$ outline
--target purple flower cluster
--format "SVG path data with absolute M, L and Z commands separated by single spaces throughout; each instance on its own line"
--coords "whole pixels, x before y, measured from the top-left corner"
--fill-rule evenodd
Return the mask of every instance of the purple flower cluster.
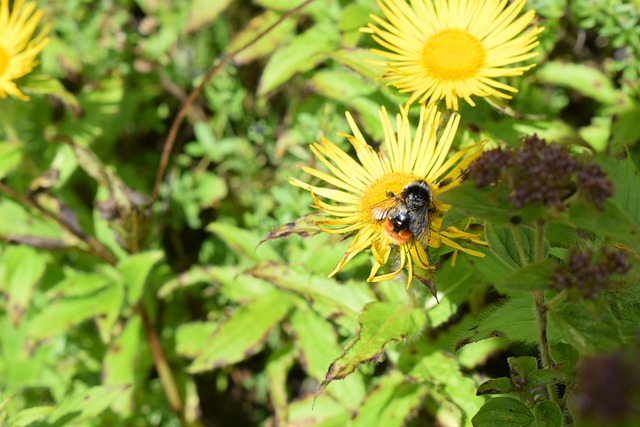
M 626 252 L 603 249 L 600 250 L 600 255 L 595 261 L 593 251 L 589 250 L 584 251 L 574 248 L 569 251 L 564 268 L 559 266 L 554 272 L 551 279 L 551 286 L 557 290 L 570 289 L 574 289 L 583 297 L 592 299 L 596 299 L 600 290 L 607 288 L 610 283 L 610 276 L 614 274 L 624 274 L 631 268 L 627 262 L 627 256 Z
M 603 208 L 602 202 L 613 195 L 613 186 L 599 166 L 595 164 L 582 164 L 578 160 L 571 158 L 568 151 L 556 144 L 547 144 L 545 140 L 534 135 L 525 137 L 523 146 L 518 149 L 502 148 L 487 151 L 469 166 L 465 177 L 475 181 L 477 188 L 493 185 L 508 185 L 508 200 L 516 210 L 524 206 L 553 207 L 559 210 L 564 210 L 564 200 L 577 191 L 599 208 Z

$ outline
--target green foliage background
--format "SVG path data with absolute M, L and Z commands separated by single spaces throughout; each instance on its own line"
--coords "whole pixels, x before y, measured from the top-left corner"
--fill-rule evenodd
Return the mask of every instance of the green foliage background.
M 546 289 L 550 262 L 560 263 L 568 247 L 618 243 L 637 255 L 640 229 L 639 164 L 640 2 L 635 1 L 529 0 L 544 27 L 534 70 L 508 81 L 521 91 L 500 111 L 478 98 L 476 108 L 462 106 L 456 145 L 484 140 L 511 145 L 532 133 L 570 148 L 575 155 L 592 156 L 607 171 L 617 191 L 604 213 L 576 208 L 545 230 L 547 258 L 534 268 L 523 268 L 509 224 L 509 207 L 468 186 L 455 195 L 461 211 L 485 219 L 486 259 L 459 256 L 454 269 L 443 252 L 436 279 L 439 303 L 419 283 L 406 290 L 403 279 L 377 284 L 365 283 L 371 260 L 367 253 L 357 257 L 333 279 L 326 279 L 349 243 L 325 234 L 258 243 L 274 228 L 311 212 L 309 194 L 288 184 L 289 177 L 303 177 L 297 166 L 317 163 L 306 146 L 324 135 L 348 151 L 348 142 L 334 134 L 349 131 L 343 112 L 350 111 L 373 142 L 382 140 L 378 111 L 382 104 L 392 113 L 407 99 L 380 82 L 365 61 L 374 42 L 358 30 L 379 10 L 374 1 L 316 0 L 237 54 L 212 77 L 187 113 L 156 202 L 150 200 L 168 130 L 187 96 L 216 62 L 242 46 L 301 2 L 293 0 L 214 1 L 90 0 L 38 0 L 52 39 L 40 56 L 41 67 L 18 83 L 31 101 L 1 100 L 0 286 L 3 296 L 0 312 L 0 421 L 10 426 L 109 425 L 113 426 L 242 425 L 386 426 L 471 425 L 473 416 L 475 425 L 491 425 L 507 412 L 513 416 L 504 425 L 560 425 L 571 420 L 547 399 L 541 403 L 513 390 L 509 371 L 529 380 L 529 387 L 561 384 L 570 396 L 578 359 L 633 346 L 640 314 L 636 261 L 619 286 L 596 301 L 575 301 L 550 313 L 549 335 L 557 371 L 536 369 L 538 335 L 531 291 Z M 492 399 L 475 391 L 489 377 L 499 381 L 483 387 L 511 396 Z M 532 255 L 535 230 L 525 225 L 517 232 Z

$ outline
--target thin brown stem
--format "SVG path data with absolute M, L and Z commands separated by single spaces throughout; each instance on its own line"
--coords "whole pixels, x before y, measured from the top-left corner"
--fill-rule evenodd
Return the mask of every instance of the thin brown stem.
M 0 181 L 0 191 L 17 200 L 24 205 L 36 210 L 43 216 L 54 221 L 62 228 L 66 231 L 72 234 L 87 245 L 91 254 L 111 265 L 115 265 L 118 261 L 111 252 L 96 239 L 73 227 L 62 219 L 62 218 L 43 207 L 34 200 L 27 197 Z
M 141 317 L 145 333 L 151 352 L 155 368 L 158 374 L 162 386 L 170 406 L 180 419 L 184 421 L 184 405 L 179 391 L 175 381 L 170 367 L 165 357 L 157 334 L 151 321 L 147 310 L 141 300 L 137 305 L 137 310 Z
M 304 8 L 316 0 L 307 0 L 281 16 L 278 20 L 261 32 L 248 42 L 233 52 L 223 57 L 215 64 L 210 68 L 196 88 L 192 90 L 188 97 L 183 103 L 172 124 L 164 144 L 159 165 L 152 192 L 152 200 L 156 200 L 158 196 L 159 186 L 164 176 L 175 141 L 179 127 L 182 122 L 187 111 L 201 92 L 204 87 L 211 79 L 222 67 L 233 59 L 236 55 L 254 44 L 271 31 L 287 19 Z

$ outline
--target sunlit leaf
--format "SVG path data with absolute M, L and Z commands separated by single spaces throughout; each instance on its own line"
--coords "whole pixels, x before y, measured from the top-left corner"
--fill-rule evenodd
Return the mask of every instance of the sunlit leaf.
M 6 309 L 13 325 L 18 325 L 21 321 L 23 315 L 28 305 L 30 304 L 34 289 L 43 274 L 45 270 L 48 256 L 47 255 L 29 247 L 23 246 L 8 246 L 4 252 L 0 261 L 0 287 L 6 294 Z
M 422 309 L 412 309 L 403 304 L 395 303 L 374 302 L 367 305 L 362 312 L 359 319 L 360 329 L 357 336 L 344 351 L 342 355 L 331 364 L 320 387 L 322 389 L 337 379 L 343 379 L 352 373 L 361 364 L 376 361 L 380 356 L 386 344 L 401 341 L 418 333 L 426 321 L 426 317 Z
M 188 368 L 189 373 L 197 373 L 236 363 L 260 351 L 263 345 L 267 334 L 289 311 L 295 302 L 295 298 L 289 294 L 278 291 L 274 291 L 236 310 L 230 318 L 225 322 L 209 337 L 208 344 L 201 353 Z
M 472 419 L 474 427 L 498 427 L 533 426 L 535 418 L 531 411 L 522 403 L 516 399 L 508 397 L 497 397 L 488 401 Z

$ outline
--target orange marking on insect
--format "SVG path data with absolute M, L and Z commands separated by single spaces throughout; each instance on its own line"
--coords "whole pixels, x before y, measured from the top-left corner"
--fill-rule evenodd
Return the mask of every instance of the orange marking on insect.
M 388 238 L 398 245 L 404 244 L 412 238 L 413 238 L 413 234 L 408 230 L 402 230 L 398 232 L 394 232 L 394 225 L 390 218 L 386 218 L 384 225 L 384 230 Z

